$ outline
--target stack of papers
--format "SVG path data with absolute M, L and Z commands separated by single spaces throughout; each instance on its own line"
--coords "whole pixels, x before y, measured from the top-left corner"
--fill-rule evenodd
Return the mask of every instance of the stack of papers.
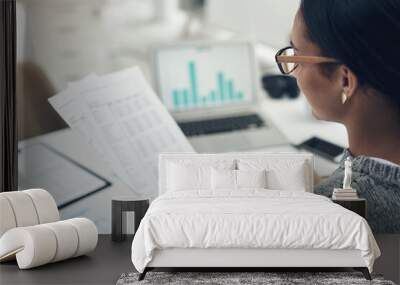
M 158 187 L 158 155 L 162 152 L 194 152 L 192 147 L 176 123 L 147 82 L 139 68 L 135 67 L 105 76 L 91 75 L 78 82 L 72 83 L 63 91 L 49 99 L 50 103 L 72 129 L 79 133 L 84 140 L 96 151 L 105 164 L 109 165 L 116 175 L 129 186 L 132 191 L 140 196 L 153 197 L 157 195 Z
M 335 188 L 332 195 L 332 199 L 337 200 L 351 200 L 358 199 L 357 191 L 354 189 L 349 189 Z

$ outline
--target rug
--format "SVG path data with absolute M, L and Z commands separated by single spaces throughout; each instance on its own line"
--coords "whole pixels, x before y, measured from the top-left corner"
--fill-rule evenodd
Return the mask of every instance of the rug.
M 373 281 L 366 280 L 361 272 L 148 272 L 144 280 L 138 281 L 138 273 L 123 273 L 116 284 L 119 285 L 137 285 L 155 284 L 160 285 L 169 284 L 174 285 L 197 284 L 229 285 L 236 284 L 260 284 L 273 285 L 312 284 L 345 285 L 349 284 L 388 285 L 396 285 L 392 281 L 384 280 L 382 276 L 378 275 L 372 275 Z

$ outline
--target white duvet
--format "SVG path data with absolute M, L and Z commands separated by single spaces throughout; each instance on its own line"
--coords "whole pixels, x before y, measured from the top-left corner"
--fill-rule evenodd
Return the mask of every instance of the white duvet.
M 134 238 L 132 246 L 132 261 L 137 270 L 141 273 L 152 258 L 155 249 L 175 248 L 257 248 L 346 249 L 359 249 L 366 265 L 372 273 L 373 262 L 381 254 L 366 219 L 334 203 L 325 197 L 305 192 L 250 189 L 209 195 L 204 192 L 200 194 L 196 191 L 184 191 L 167 193 L 154 200 L 142 221 Z

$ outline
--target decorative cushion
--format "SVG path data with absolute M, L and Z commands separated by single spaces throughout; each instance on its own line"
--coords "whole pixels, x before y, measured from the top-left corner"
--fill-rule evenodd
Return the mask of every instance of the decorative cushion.
M 236 170 L 237 180 L 237 187 L 240 188 L 267 188 L 267 171 L 264 169 L 260 170 Z
M 259 169 L 251 170 L 236 170 L 212 169 L 211 173 L 212 181 L 212 186 L 211 186 L 213 190 L 239 190 L 242 188 L 266 188 L 267 184 L 266 169 L 258 170 Z
M 171 163 L 178 164 L 184 166 L 209 167 L 219 169 L 258 170 L 267 170 L 267 189 L 287 190 L 298 191 L 306 191 L 313 192 L 313 175 L 314 159 L 312 154 L 308 153 L 282 153 L 260 152 L 248 152 L 242 153 L 237 153 L 208 154 L 198 153 L 161 153 L 159 156 L 159 194 L 161 195 L 171 190 L 170 188 L 171 182 L 170 167 Z M 216 193 L 215 190 L 190 189 L 193 190 L 198 190 L 203 193 L 207 192 Z
M 211 187 L 213 190 L 224 189 L 235 190 L 236 188 L 236 170 L 225 169 L 217 169 L 213 168 L 211 171 L 211 179 L 212 183 Z
M 169 167 L 168 189 L 174 191 L 180 191 L 198 189 L 210 189 L 210 173 L 211 167 L 182 166 L 182 165 L 171 163 Z
M 267 188 L 275 190 L 304 191 L 307 189 L 306 173 L 305 164 L 304 160 L 294 160 L 292 159 L 288 160 L 278 159 L 280 160 L 264 159 L 238 159 L 238 170 L 256 170 L 254 169 L 262 170 L 267 170 L 267 182 L 268 180 Z
M 234 169 L 235 165 L 235 161 L 233 160 L 226 161 L 224 160 L 210 161 L 206 160 L 199 160 L 195 162 L 191 162 L 190 160 L 178 160 L 174 161 L 169 161 L 167 164 L 167 187 L 168 191 L 172 191 L 197 190 L 211 190 L 211 168 L 220 169 Z

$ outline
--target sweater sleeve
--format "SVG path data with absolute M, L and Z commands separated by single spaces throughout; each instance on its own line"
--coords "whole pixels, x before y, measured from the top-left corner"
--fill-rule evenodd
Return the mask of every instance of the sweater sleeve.
M 316 194 L 323 195 L 329 197 L 331 197 L 334 188 L 339 188 L 341 187 L 344 176 L 344 175 L 343 171 L 339 168 L 332 173 L 332 175 L 325 179 L 324 179 L 317 184 L 314 189 L 314 193 Z
M 367 202 L 367 216 L 366 218 L 374 233 L 400 233 L 400 190 L 399 185 L 400 180 L 396 183 L 388 178 L 389 171 L 379 171 L 380 177 L 373 172 L 369 171 L 366 173 L 364 168 L 360 170 L 356 169 L 353 173 L 352 187 L 357 190 L 357 192 L 360 198 L 365 198 Z M 344 171 L 343 167 L 339 167 L 328 177 L 315 186 L 314 193 L 317 194 L 331 197 L 334 188 L 341 188 L 344 176 Z

